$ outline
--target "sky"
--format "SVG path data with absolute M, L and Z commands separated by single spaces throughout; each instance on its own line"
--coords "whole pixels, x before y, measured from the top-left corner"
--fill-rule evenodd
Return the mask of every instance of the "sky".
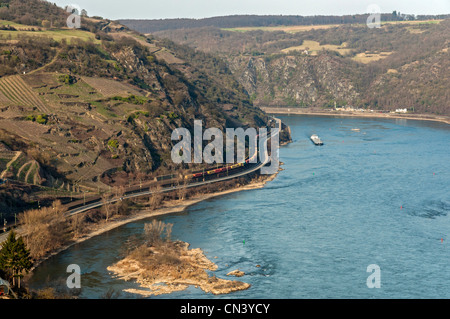
M 397 11 L 402 13 L 415 14 L 450 14 L 450 0 L 274 0 L 143 0 L 48 0 L 62 7 L 66 5 L 77 5 L 81 8 L 87 10 L 89 16 L 101 16 L 105 18 L 116 20 L 121 19 L 154 19 L 177 18 L 200 18 L 240 14 L 275 15 L 339 15 L 365 13 L 372 12 L 367 8 L 373 4 L 378 5 L 383 13 Z

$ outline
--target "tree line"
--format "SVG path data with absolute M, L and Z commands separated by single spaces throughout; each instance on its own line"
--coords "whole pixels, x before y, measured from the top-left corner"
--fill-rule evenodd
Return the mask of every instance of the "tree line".
M 245 27 L 259 27 L 282 26 L 307 25 L 349 24 L 365 24 L 370 14 L 356 14 L 354 15 L 332 16 L 319 15 L 315 16 L 285 15 L 240 15 L 226 16 L 198 19 L 189 19 L 185 18 L 173 19 L 145 20 L 146 19 L 127 19 L 119 20 L 120 23 L 142 33 L 153 33 L 159 31 L 179 29 L 188 29 L 206 27 L 228 28 Z M 416 16 L 408 14 L 401 14 L 396 11 L 392 13 L 383 13 L 381 16 L 382 21 L 422 20 L 437 19 L 444 19 L 450 17 L 450 15 L 433 15 L 435 16 L 426 15 Z

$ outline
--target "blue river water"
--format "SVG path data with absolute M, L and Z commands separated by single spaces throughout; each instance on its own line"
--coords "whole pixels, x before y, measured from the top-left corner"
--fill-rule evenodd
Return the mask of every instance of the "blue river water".
M 291 127 L 293 142 L 280 150 L 283 171 L 262 189 L 235 193 L 202 202 L 181 213 L 157 218 L 174 224 L 172 237 L 190 243 L 192 248 L 201 248 L 209 259 L 218 265 L 216 277 L 234 279 L 225 275 L 236 268 L 244 271 L 246 275 L 237 279 L 252 284 L 248 290 L 216 296 L 191 287 L 184 291 L 151 298 L 266 298 L 270 299 L 331 298 L 450 298 L 450 125 L 440 123 L 409 120 L 326 117 L 310 116 L 280 116 L 283 122 Z M 147 220 L 126 225 L 72 247 L 44 262 L 35 272 L 30 282 L 31 287 L 38 288 L 47 282 L 64 281 L 68 275 L 65 270 L 69 264 L 79 264 L 82 272 L 81 298 L 101 298 L 110 287 L 118 291 L 128 288 L 138 288 L 138 284 L 113 278 L 106 268 L 119 260 L 124 242 L 133 234 L 141 234 Z M 367 280 L 371 273 L 366 270 L 372 264 L 380 267 L 380 288 L 368 289 Z M 314 133 L 318 134 L 324 142 L 324 146 L 314 146 L 308 138 Z M 142 298 L 138 295 L 122 292 L 119 298 Z

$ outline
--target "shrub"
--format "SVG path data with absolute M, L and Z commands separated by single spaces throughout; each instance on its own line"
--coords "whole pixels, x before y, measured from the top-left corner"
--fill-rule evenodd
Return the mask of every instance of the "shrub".
M 138 105 L 142 105 L 146 103 L 147 101 L 148 100 L 144 97 L 140 97 L 135 95 L 131 95 L 128 97 L 126 97 L 116 96 L 111 99 L 118 101 L 121 101 L 132 104 Z
M 76 83 L 76 78 L 73 76 L 67 74 L 65 75 L 61 75 L 59 78 L 60 82 L 62 82 L 66 84 L 66 85 L 70 85 Z
M 113 139 L 108 142 L 108 146 L 111 148 L 116 149 L 119 147 L 119 142 L 117 140 Z
M 168 118 L 171 120 L 176 119 L 178 118 L 178 114 L 177 116 L 174 112 L 169 112 L 168 114 Z
M 151 223 L 147 223 L 144 227 L 145 233 L 145 237 L 148 245 L 157 245 L 163 242 L 170 242 L 173 224 L 165 224 L 164 222 L 158 221 L 154 219 Z M 165 233 L 165 238 L 164 236 Z
M 47 29 L 51 27 L 51 25 L 50 21 L 46 20 L 42 20 L 42 27 L 46 28 Z
M 47 124 L 48 120 L 48 115 L 44 114 L 40 115 L 39 114 L 36 118 L 36 122 L 40 124 L 45 124 L 43 125 Z

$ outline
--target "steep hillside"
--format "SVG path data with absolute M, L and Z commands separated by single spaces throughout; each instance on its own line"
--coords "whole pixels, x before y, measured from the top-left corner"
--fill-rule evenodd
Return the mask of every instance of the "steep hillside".
M 356 107 L 365 107 L 390 110 L 398 108 L 408 108 L 411 112 L 445 114 L 450 114 L 450 101 L 447 89 L 450 85 L 448 70 L 450 66 L 450 19 L 445 20 L 415 21 L 402 21 L 386 23 L 379 29 L 370 29 L 363 25 L 336 25 L 320 27 L 312 26 L 308 28 L 276 27 L 266 27 L 256 31 L 249 28 L 237 28 L 233 31 L 215 28 L 203 28 L 184 30 L 171 30 L 153 33 L 156 37 L 168 38 L 178 43 L 188 45 L 198 50 L 219 55 L 226 61 L 233 73 L 249 94 L 255 105 L 266 106 L 327 107 L 350 105 Z
M 280 105 L 298 106 L 327 105 L 334 106 L 333 100 L 355 103 L 360 102 L 361 94 L 357 91 L 355 81 L 344 76 L 352 67 L 357 67 L 334 55 L 322 54 L 317 57 L 294 55 L 288 55 L 272 59 L 260 57 L 249 57 L 241 56 L 230 61 L 230 66 L 249 93 L 257 105 L 275 106 Z
M 72 30 L 63 27 L 37 26 L 42 15 L 36 13 L 47 13 L 57 16 L 62 22 L 67 16 L 66 12 L 45 1 L 29 0 L 29 5 L 35 10 L 30 14 L 34 19 L 29 26 L 17 14 L 17 8 L 23 8 L 23 1 L 11 0 L 9 10 L 2 8 L 0 14 L 13 20 L 1 22 L 7 27 L 0 34 L 0 140 L 7 151 L 0 152 L 1 174 L 12 180 L 59 189 L 61 195 L 70 196 L 71 192 L 106 190 L 111 186 L 130 184 L 143 180 L 151 180 L 156 176 L 188 169 L 198 169 L 201 165 L 175 165 L 170 158 L 172 147 L 171 134 L 175 128 L 184 127 L 193 130 L 194 119 L 202 119 L 204 127 L 216 127 L 223 130 L 233 127 L 268 127 L 268 116 L 258 108 L 253 107 L 246 91 L 236 80 L 226 64 L 221 59 L 169 42 L 147 37 L 111 21 L 87 18 L 82 19 L 82 29 Z

